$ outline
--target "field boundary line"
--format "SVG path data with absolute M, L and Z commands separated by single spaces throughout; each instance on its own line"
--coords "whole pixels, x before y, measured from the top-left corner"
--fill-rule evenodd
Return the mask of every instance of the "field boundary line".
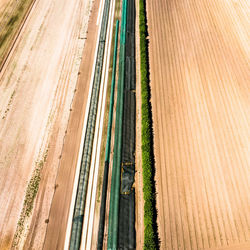
M 159 249 L 159 243 L 157 223 L 156 199 L 155 180 L 154 178 L 155 174 L 154 147 L 153 142 L 152 112 L 151 101 L 151 94 L 149 74 L 148 45 L 148 38 L 147 40 L 148 32 L 147 25 L 146 0 L 139 0 L 139 23 L 140 45 L 140 68 L 141 100 L 141 144 L 142 158 L 143 180 L 143 188 L 144 210 L 144 249 Z

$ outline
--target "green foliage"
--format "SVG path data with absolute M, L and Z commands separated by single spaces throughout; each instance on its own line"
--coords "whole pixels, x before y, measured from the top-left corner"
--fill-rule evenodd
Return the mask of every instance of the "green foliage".
M 148 59 L 147 37 L 146 39 L 147 34 L 146 19 L 145 0 L 140 0 L 139 5 L 139 21 L 140 43 L 140 55 L 141 63 L 140 67 L 141 73 L 141 110 L 142 116 L 141 127 L 142 153 L 143 175 L 143 185 L 144 207 L 144 249 L 157 249 L 157 234 L 156 230 L 154 226 L 154 207 L 155 201 L 153 173 L 153 152 L 152 137 L 151 116 L 150 93 L 148 74 Z

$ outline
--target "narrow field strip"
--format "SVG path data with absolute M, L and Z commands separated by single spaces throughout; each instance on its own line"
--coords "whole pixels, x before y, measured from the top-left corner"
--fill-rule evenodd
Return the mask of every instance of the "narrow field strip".
M 127 0 L 124 0 L 122 3 L 121 32 L 120 30 L 120 41 L 119 64 L 119 71 L 117 87 L 117 103 L 116 110 L 115 131 L 114 152 L 113 159 L 112 176 L 111 180 L 110 203 L 109 217 L 108 230 L 108 240 L 107 244 L 108 249 L 116 249 L 118 245 L 118 234 L 119 210 L 119 204 L 120 184 L 120 180 L 122 144 L 122 129 L 123 107 L 123 97 L 124 87 L 125 65 L 125 42 L 126 24 L 126 20 Z
M 85 214 L 83 230 L 81 247 L 85 249 L 91 249 L 92 243 L 93 234 L 95 233 L 93 229 L 94 225 L 94 216 L 96 204 L 97 182 L 100 164 L 100 151 L 103 129 L 103 123 L 105 106 L 107 90 L 108 80 L 108 74 L 110 62 L 110 58 L 113 29 L 114 19 L 115 5 L 115 1 L 111 1 L 110 6 L 109 18 L 107 30 L 106 46 L 105 50 L 103 70 L 101 83 L 102 89 L 100 90 L 99 99 L 97 118 L 95 131 L 95 135 L 92 154 L 91 158 L 91 163 L 93 170 L 93 183 L 91 188 L 91 179 L 89 180 L 88 187 L 88 191 L 90 195 L 91 199 L 90 204 L 86 202 L 85 210 L 88 211 L 88 207 L 90 207 L 88 217 L 87 219 L 87 213 Z
M 6 11 L 8 10 L 7 16 L 4 15 L 1 21 L 0 22 L 0 28 L 1 26 L 0 33 L 0 71 L 1 71 L 8 55 L 9 55 L 10 51 L 12 48 L 19 34 L 20 33 L 25 21 L 28 16 L 30 11 L 31 11 L 32 7 L 36 0 L 21 0 L 23 1 L 18 1 L 18 3 L 17 4 L 13 4 L 8 7 L 6 7 Z M 11 10 L 8 9 L 11 8 Z
M 139 5 L 139 21 L 140 43 L 140 54 L 141 90 L 141 112 L 142 116 L 141 121 L 141 141 L 143 177 L 143 188 L 144 210 L 144 249 L 158 249 L 158 241 L 156 221 L 155 199 L 154 176 L 154 164 L 153 141 L 152 123 L 150 94 L 149 77 L 148 47 L 147 34 L 147 25 L 146 4 L 146 0 L 140 0 Z
M 84 224 L 85 208 L 89 175 L 93 171 L 91 167 L 90 169 L 94 137 L 98 103 L 99 103 L 100 84 L 103 76 L 102 73 L 105 49 L 107 30 L 109 16 L 110 4 L 110 0 L 106 0 L 104 6 L 101 28 L 96 61 L 94 78 L 93 81 L 93 87 L 90 102 L 90 106 L 88 111 L 88 120 L 86 126 L 86 135 L 84 141 L 80 172 L 77 192 L 76 196 L 74 212 L 71 233 L 69 249 L 79 249 L 81 244 L 82 238 L 82 228 Z
M 116 74 L 117 51 L 118 44 L 119 22 L 119 20 L 116 21 L 115 42 L 113 56 L 112 78 L 111 87 L 110 100 L 109 113 L 108 122 L 107 135 L 105 153 L 105 162 L 103 178 L 102 191 L 101 201 L 100 214 L 99 224 L 98 235 L 97 249 L 100 250 L 102 249 L 103 245 L 104 230 L 105 224 L 106 202 L 107 193 L 108 179 L 109 165 L 110 161 L 111 141 L 111 136 L 113 117 L 114 95 L 115 90 Z

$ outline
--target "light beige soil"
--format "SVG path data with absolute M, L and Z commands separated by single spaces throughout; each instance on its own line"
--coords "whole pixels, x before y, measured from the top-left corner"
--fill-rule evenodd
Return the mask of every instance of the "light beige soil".
M 48 216 L 49 220 L 44 245 L 44 249 L 63 249 L 64 244 L 70 206 L 71 201 L 76 168 L 83 124 L 84 120 L 85 112 L 89 90 L 89 87 L 94 59 L 98 31 L 97 20 L 99 2 L 98 0 L 93 2 L 92 13 L 89 21 L 87 38 L 84 49 L 80 69 L 80 73 L 76 87 L 76 91 L 72 105 L 72 109 L 67 128 L 67 133 L 64 140 L 64 145 L 62 150 L 60 163 L 55 185 L 58 185 L 54 194 L 50 211 Z
M 48 164 L 44 165 L 39 193 L 36 202 L 28 239 L 24 248 L 41 249 L 43 242 L 47 225 L 45 221 L 48 217 L 53 193 L 64 136 L 68 121 L 72 99 L 73 98 L 84 41 L 89 11 L 89 1 L 85 0 L 72 1 L 68 0 L 38 0 L 27 21 L 14 49 L 3 70 L 0 74 L 0 186 L 1 190 L 0 199 L 0 249 L 9 249 L 12 242 L 22 208 L 28 182 L 37 162 L 41 160 L 48 150 Z M 25 228 L 18 248 L 22 248 L 28 232 Z
M 0 3 L 0 17 L 1 19 L 1 15 L 3 14 L 3 11 L 10 1 L 11 0 L 1 0 Z
M 217 247 L 233 247 L 227 249 L 248 249 L 250 216 L 249 211 L 249 169 L 250 163 L 249 140 L 250 133 L 249 120 L 249 72 L 249 4 L 247 0 L 225 1 L 206 0 L 202 1 L 188 0 L 158 1 L 147 1 L 147 7 L 149 31 L 149 49 L 150 75 L 152 91 L 153 125 L 155 146 L 157 202 L 159 233 L 161 244 L 161 249 L 213 249 Z
M 212 248 L 212 250 L 249 250 L 250 248 L 250 242 L 246 242 L 246 243 L 237 244 L 233 244 L 229 246 L 224 247 L 220 247 Z M 211 248 L 207 249 L 204 250 L 211 250 Z

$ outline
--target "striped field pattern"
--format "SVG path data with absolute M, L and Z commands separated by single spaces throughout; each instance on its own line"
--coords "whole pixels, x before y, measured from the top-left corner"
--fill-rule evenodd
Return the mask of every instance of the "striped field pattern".
M 147 1 L 147 12 L 149 36 L 149 56 L 154 138 L 154 147 L 156 162 L 156 179 L 157 201 L 159 233 L 161 249 L 230 249 L 250 249 L 249 176 L 250 157 L 249 142 L 250 135 L 249 120 L 250 95 L 249 38 L 249 2 L 244 0 L 158 0 L 156 1 Z

